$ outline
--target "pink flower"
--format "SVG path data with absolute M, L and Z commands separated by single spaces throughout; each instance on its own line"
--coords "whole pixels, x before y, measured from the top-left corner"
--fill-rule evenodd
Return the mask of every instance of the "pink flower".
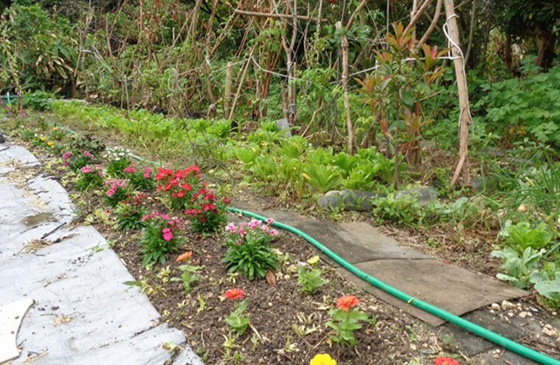
M 81 172 L 84 173 L 91 173 L 93 171 L 91 167 L 92 166 L 87 165 L 89 166 L 85 166 L 80 169 Z
M 164 240 L 168 242 L 173 238 L 173 235 L 170 229 L 169 228 L 165 228 L 162 230 L 163 238 Z
M 152 169 L 148 167 L 145 167 L 144 172 L 144 177 L 147 179 L 151 177 L 151 175 Z
M 277 230 L 273 229 L 274 230 L 270 230 L 269 234 L 274 237 L 279 235 L 279 232 Z
M 273 218 L 270 218 L 266 219 L 266 224 L 268 225 L 272 225 L 274 223 L 274 219 Z
M 234 223 L 230 223 L 226 226 L 225 231 L 227 232 L 235 234 L 236 232 L 236 227 Z
M 122 171 L 126 173 L 131 173 L 131 174 L 135 173 L 135 168 L 131 165 L 128 166 Z
M 260 222 L 258 220 L 254 219 L 249 222 L 249 227 L 251 230 L 255 230 L 256 228 L 260 226 Z
M 106 192 L 106 194 L 108 197 L 112 197 L 115 193 L 116 191 L 117 190 L 112 188 Z
M 239 233 L 242 237 L 246 235 L 246 232 L 244 228 L 240 228 Z
M 165 220 L 169 220 L 169 216 L 167 214 L 163 214 L 162 213 L 161 218 Z
M 95 157 L 92 154 L 86 151 L 84 151 L 83 154 L 83 156 L 89 158 L 89 159 L 93 159 Z

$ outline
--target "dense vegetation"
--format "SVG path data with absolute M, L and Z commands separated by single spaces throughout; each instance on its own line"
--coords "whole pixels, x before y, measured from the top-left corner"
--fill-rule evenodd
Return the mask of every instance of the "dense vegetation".
M 558 249 L 560 202 L 560 74 L 557 39 L 560 27 L 560 4 L 553 0 L 467 1 L 456 3 L 472 113 L 470 172 L 475 189 L 464 176 L 461 189 L 448 183 L 457 158 L 459 103 L 452 61 L 448 55 L 444 15 L 437 23 L 438 3 L 432 2 L 414 27 L 407 28 L 413 1 L 390 1 L 370 1 L 204 1 L 155 0 L 43 1 L 20 0 L 5 2 L 0 28 L 0 87 L 2 94 L 22 95 L 14 100 L 4 99 L 5 114 L 18 114 L 17 99 L 28 109 L 53 110 L 55 118 L 71 125 L 117 135 L 119 142 L 149 153 L 152 157 L 169 161 L 187 156 L 215 172 L 215 178 L 224 182 L 239 179 L 264 195 L 273 195 L 292 206 L 311 207 L 319 194 L 344 189 L 381 192 L 386 195 L 373 201 L 372 217 L 379 222 L 422 228 L 435 227 L 450 231 L 458 254 L 477 252 L 485 261 L 492 247 L 479 244 L 484 231 L 496 245 L 493 255 L 501 260 L 498 277 L 522 288 L 536 287 L 544 306 L 560 308 L 560 256 Z M 422 206 L 413 199 L 396 197 L 400 185 L 431 184 L 436 186 L 441 200 Z M 105 106 L 48 101 L 50 97 L 82 98 Z M 286 117 L 294 136 L 287 139 L 274 120 Z M 344 43 L 348 43 L 349 78 L 344 78 Z M 426 243 L 436 249 L 450 250 L 431 236 Z M 434 17 L 435 30 L 424 39 Z M 330 211 L 334 219 L 342 212 Z

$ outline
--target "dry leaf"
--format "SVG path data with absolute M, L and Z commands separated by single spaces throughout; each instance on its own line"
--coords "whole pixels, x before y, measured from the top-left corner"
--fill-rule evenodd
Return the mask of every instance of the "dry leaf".
M 274 286 L 276 285 L 276 277 L 275 273 L 270 270 L 268 270 L 266 274 L 266 280 L 269 285 Z

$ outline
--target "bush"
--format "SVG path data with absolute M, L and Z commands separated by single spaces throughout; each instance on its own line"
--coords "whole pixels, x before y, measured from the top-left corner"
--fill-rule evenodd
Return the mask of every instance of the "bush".
M 180 220 L 170 218 L 167 214 L 160 214 L 156 212 L 142 218 L 146 225 L 143 236 L 140 242 L 141 249 L 144 256 L 143 265 L 146 266 L 156 263 L 165 263 L 165 255 L 169 253 L 176 253 L 181 243 L 182 233 Z
M 117 229 L 127 232 L 128 231 L 142 228 L 147 224 L 142 219 L 147 213 L 146 209 L 143 205 L 145 198 L 145 194 L 141 193 L 131 198 L 130 200 L 119 205 L 118 209 L 116 211 L 116 225 Z
M 194 193 L 190 204 L 190 208 L 185 211 L 191 222 L 192 228 L 195 232 L 202 232 L 207 233 L 212 232 L 216 232 L 221 229 L 227 220 L 226 215 L 226 207 L 229 203 L 229 199 L 225 198 L 221 200 L 217 199 L 215 195 L 203 187 L 198 192 Z
M 81 174 L 77 183 L 76 184 L 76 188 L 80 190 L 86 190 L 92 188 L 101 187 L 103 184 L 103 175 L 102 171 L 101 166 L 97 165 L 94 166 L 90 165 L 86 165 L 80 169 Z

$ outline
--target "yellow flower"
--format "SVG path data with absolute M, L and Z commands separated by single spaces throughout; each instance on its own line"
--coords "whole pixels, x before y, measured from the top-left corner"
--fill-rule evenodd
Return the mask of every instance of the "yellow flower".
M 55 131 L 58 131 L 58 127 L 54 127 L 53 130 L 53 131 L 57 132 Z
M 41 136 L 40 139 L 42 141 L 46 141 L 47 137 L 43 136 Z
M 313 265 L 317 264 L 318 263 L 320 259 L 319 256 L 314 256 L 312 257 L 308 260 L 307 261 L 308 264 Z
M 310 365 L 335 365 L 338 363 L 333 359 L 331 358 L 329 354 L 318 354 L 310 361 Z
M 47 145 L 50 147 L 53 147 L 55 143 L 53 141 L 49 141 L 48 143 L 47 141 Z

